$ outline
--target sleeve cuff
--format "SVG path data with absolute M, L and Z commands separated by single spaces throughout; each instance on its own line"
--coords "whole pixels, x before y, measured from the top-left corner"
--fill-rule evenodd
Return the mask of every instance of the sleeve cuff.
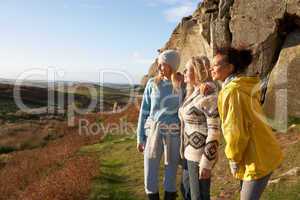
M 204 154 L 203 156 L 202 154 L 202 157 L 200 161 L 199 166 L 200 169 L 205 169 L 203 168 L 211 170 L 215 164 L 216 162 L 216 160 L 213 160 L 209 161 Z
M 137 143 L 140 144 L 144 144 L 145 142 L 145 141 L 144 137 L 140 136 L 138 136 L 137 139 Z
M 239 166 L 237 162 L 231 161 L 229 161 L 230 168 L 237 171 Z

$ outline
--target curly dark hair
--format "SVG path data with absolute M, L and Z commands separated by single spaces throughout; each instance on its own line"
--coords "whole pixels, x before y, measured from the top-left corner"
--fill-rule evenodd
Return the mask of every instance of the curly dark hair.
M 253 58 L 252 51 L 247 49 L 238 49 L 230 47 L 222 47 L 216 49 L 216 55 L 223 55 L 224 57 L 224 62 L 228 62 L 226 63 L 231 64 L 234 66 L 234 72 L 232 73 L 240 73 L 244 72 L 247 68 L 252 62 Z

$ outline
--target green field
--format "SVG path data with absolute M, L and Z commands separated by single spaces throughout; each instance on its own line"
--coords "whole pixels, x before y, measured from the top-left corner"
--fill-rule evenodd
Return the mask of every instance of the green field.
M 143 155 L 136 152 L 136 140 L 134 136 L 112 136 L 105 138 L 101 143 L 83 147 L 80 152 L 84 154 L 92 154 L 97 156 L 99 160 L 99 175 L 93 179 L 93 185 L 89 200 L 105 199 L 116 200 L 134 200 L 145 199 L 143 184 Z M 300 176 L 284 179 L 278 184 L 269 186 L 262 197 L 263 200 L 295 200 L 300 199 L 299 193 L 300 189 Z M 231 194 L 231 199 L 238 199 L 238 181 L 233 180 L 230 175 L 223 176 L 226 178 L 216 179 L 220 174 L 229 173 L 227 166 L 222 168 L 223 163 L 227 163 L 222 152 L 221 152 L 220 159 L 216 167 L 212 188 L 212 197 L 220 196 L 221 190 Z M 287 150 L 286 159 L 280 170 L 279 170 L 274 173 L 272 178 L 276 178 L 280 174 L 296 166 L 300 166 L 300 142 L 299 142 L 290 146 Z M 180 172 L 178 175 L 178 183 L 179 185 Z M 178 199 L 182 199 L 180 193 Z M 161 189 L 161 195 L 163 192 Z

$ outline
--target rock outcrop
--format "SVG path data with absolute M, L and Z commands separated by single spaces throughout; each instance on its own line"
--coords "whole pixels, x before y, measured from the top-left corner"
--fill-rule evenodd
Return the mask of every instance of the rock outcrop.
M 254 59 L 248 70 L 248 75 L 258 75 L 265 80 L 271 73 L 273 68 L 278 71 L 281 68 L 285 68 L 289 71 L 287 74 L 287 79 L 291 79 L 292 83 L 287 86 L 288 90 L 286 94 L 282 94 L 276 91 L 272 93 L 269 90 L 266 97 L 266 106 L 269 116 L 274 117 L 276 112 L 281 113 L 276 107 L 271 108 L 270 104 L 274 104 L 274 99 L 278 99 L 276 95 L 286 95 L 276 104 L 281 108 L 282 105 L 291 105 L 287 108 L 286 115 L 300 118 L 298 97 L 292 94 L 293 86 L 300 82 L 295 78 L 299 73 L 297 66 L 299 54 L 296 53 L 294 60 L 286 59 L 284 62 L 282 56 L 289 53 L 282 51 L 287 51 L 285 46 L 289 43 L 289 48 L 293 48 L 292 52 L 296 51 L 297 41 L 289 42 L 291 37 L 296 38 L 300 33 L 295 31 L 298 27 L 300 30 L 300 1 L 298 0 L 231 0 L 203 0 L 198 6 L 193 15 L 183 18 L 173 32 L 169 40 L 160 50 L 171 49 L 178 49 L 181 55 L 180 71 L 182 71 L 186 62 L 191 56 L 200 55 L 205 55 L 210 59 L 213 57 L 215 48 L 219 46 L 230 46 L 251 49 L 254 54 Z M 149 71 L 148 75 L 144 77 L 142 83 L 145 84 L 150 76 L 154 76 L 156 72 L 156 64 L 154 63 Z M 271 86 L 278 78 L 275 71 L 271 77 Z M 289 72 L 294 73 L 293 77 L 289 76 Z M 285 122 L 287 121 L 287 117 L 285 117 Z M 287 102 L 284 101 L 286 96 Z M 274 90 L 277 90 L 275 86 Z
M 276 128 L 281 128 L 288 119 L 288 117 L 300 117 L 300 93 L 297 91 L 299 86 L 300 62 L 300 29 L 295 31 L 288 35 L 286 40 L 280 53 L 278 61 L 276 65 L 273 69 L 270 75 L 267 92 L 266 99 L 265 108 L 266 112 L 270 118 L 274 120 Z
M 237 47 L 241 47 L 252 48 L 256 54 L 256 58 L 250 67 L 249 71 L 253 73 L 258 73 L 264 76 L 269 71 L 272 66 L 272 62 L 274 59 L 275 54 L 280 42 L 278 35 L 278 20 L 283 19 L 284 17 L 286 6 L 286 2 L 282 0 L 266 0 L 262 1 L 258 0 L 251 1 L 243 0 L 236 0 L 232 8 L 231 19 L 230 24 L 230 28 L 232 35 L 232 46 Z

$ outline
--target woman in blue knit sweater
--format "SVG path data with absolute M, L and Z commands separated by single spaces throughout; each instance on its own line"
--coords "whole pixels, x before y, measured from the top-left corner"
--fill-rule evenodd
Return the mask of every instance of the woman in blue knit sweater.
M 149 80 L 146 86 L 144 93 L 138 122 L 137 135 L 137 148 L 139 152 L 144 152 L 144 175 L 145 191 L 149 199 L 159 200 L 158 186 L 160 162 L 163 152 L 165 165 L 164 174 L 164 185 L 165 195 L 164 199 L 168 200 L 172 200 L 176 198 L 176 174 L 180 158 L 180 131 L 178 114 L 178 110 L 183 98 L 183 92 L 180 85 L 180 82 L 176 81 L 176 74 L 180 61 L 179 54 L 173 50 L 166 50 L 158 56 L 158 66 L 159 74 L 155 77 Z

